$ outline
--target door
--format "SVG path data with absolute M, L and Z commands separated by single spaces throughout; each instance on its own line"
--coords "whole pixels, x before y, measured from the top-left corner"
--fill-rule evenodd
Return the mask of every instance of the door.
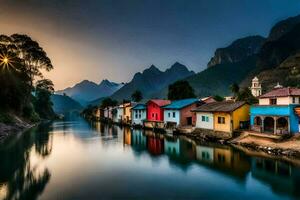
M 187 120 L 187 125 L 192 125 L 192 117 L 188 117 L 186 118 Z

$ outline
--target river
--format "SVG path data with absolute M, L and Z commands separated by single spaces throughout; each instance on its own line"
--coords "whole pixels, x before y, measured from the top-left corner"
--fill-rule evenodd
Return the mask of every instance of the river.
M 127 127 L 111 126 L 97 122 L 89 123 L 82 119 L 78 118 L 72 121 L 56 122 L 41 125 L 22 134 L 13 136 L 0 143 L 0 199 L 130 199 L 134 198 L 143 199 L 243 199 L 292 199 L 300 197 L 300 168 L 290 163 L 261 157 L 251 157 L 240 151 L 224 145 L 217 145 L 199 144 L 185 137 L 156 134 L 151 131 L 133 130 Z

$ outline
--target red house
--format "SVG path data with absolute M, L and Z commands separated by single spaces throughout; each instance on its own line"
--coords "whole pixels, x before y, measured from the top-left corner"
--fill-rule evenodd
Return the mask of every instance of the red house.
M 154 99 L 153 100 L 149 100 L 147 103 L 147 120 L 150 121 L 164 121 L 164 110 L 163 106 L 165 106 L 171 103 L 172 102 L 168 100 L 164 100 Z

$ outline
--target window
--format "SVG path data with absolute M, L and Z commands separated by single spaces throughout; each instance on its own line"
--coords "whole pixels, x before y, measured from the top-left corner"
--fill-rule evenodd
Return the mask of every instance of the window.
M 174 111 L 173 113 L 173 118 L 177 117 L 176 116 L 176 113 Z
M 225 117 L 218 117 L 218 124 L 225 124 Z
M 152 118 L 154 118 L 154 113 L 152 113 Z
M 206 116 L 206 122 L 209 122 L 209 118 L 210 117 Z
M 136 112 L 135 116 L 136 120 L 138 118 L 138 114 Z
M 277 99 L 275 97 L 274 99 L 270 99 L 270 105 L 276 105 L 277 103 Z
M 203 122 L 207 120 L 206 119 L 205 116 L 202 116 L 202 120 Z
M 170 118 L 171 117 L 171 113 L 169 111 L 168 113 L 168 117 Z

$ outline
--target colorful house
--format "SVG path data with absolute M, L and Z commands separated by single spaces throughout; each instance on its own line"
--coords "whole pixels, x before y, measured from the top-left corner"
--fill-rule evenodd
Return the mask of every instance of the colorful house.
M 104 116 L 104 110 L 102 108 L 98 107 L 97 108 L 93 110 L 93 115 L 96 120 L 99 120 L 103 118 Z
M 149 100 L 147 103 L 147 120 L 150 121 L 164 121 L 164 109 L 163 107 L 171 103 L 172 102 L 168 100 L 164 100 L 154 99 L 153 100 Z
M 216 102 L 203 105 L 192 111 L 196 112 L 196 128 L 213 130 L 222 132 L 231 133 L 235 130 L 239 129 L 241 125 L 249 121 L 249 112 L 250 106 L 246 102 L 240 101 L 235 102 L 231 101 L 224 101 L 222 102 Z
M 112 111 L 112 120 L 114 123 L 118 123 L 119 122 L 118 119 L 118 106 L 114 106 L 116 107 L 113 107 L 111 113 Z
M 190 98 L 192 99 L 187 99 L 172 101 L 172 103 L 163 107 L 164 109 L 164 122 L 167 124 L 173 124 L 176 126 L 180 126 L 195 125 L 196 119 L 196 113 L 190 111 L 194 109 L 201 105 L 199 100 L 194 98 Z
M 123 118 L 122 116 L 123 120 L 123 123 L 127 124 L 131 124 L 131 115 L 132 117 L 131 111 L 132 107 L 136 104 L 130 102 L 128 103 L 124 103 L 123 106 Z
M 123 104 L 122 104 L 118 106 L 117 109 L 117 116 L 116 120 L 118 123 L 122 123 L 123 121 L 123 115 L 124 109 Z
M 300 89 L 294 88 L 284 88 L 276 88 L 269 92 L 260 96 L 259 99 L 259 104 L 251 106 L 250 113 L 250 118 L 251 130 L 256 132 L 278 134 L 297 133 L 299 132 L 300 100 Z
M 145 104 L 138 104 L 131 108 L 132 117 L 131 115 L 132 123 L 134 125 L 143 125 L 144 119 L 145 121 L 147 117 L 146 106 Z
M 103 114 L 105 119 L 107 120 L 111 120 L 112 118 L 112 107 L 107 107 L 103 109 L 105 110 L 103 112 L 105 113 Z
M 209 96 L 207 97 L 201 98 L 201 101 L 205 103 L 211 103 L 216 102 L 216 101 L 213 96 Z
M 164 109 L 163 107 L 171 103 L 172 102 L 168 100 L 152 99 L 154 100 L 149 100 L 146 105 L 147 107 L 147 118 L 145 122 L 144 123 L 145 127 L 150 128 L 160 128 L 160 129 L 164 128 Z

